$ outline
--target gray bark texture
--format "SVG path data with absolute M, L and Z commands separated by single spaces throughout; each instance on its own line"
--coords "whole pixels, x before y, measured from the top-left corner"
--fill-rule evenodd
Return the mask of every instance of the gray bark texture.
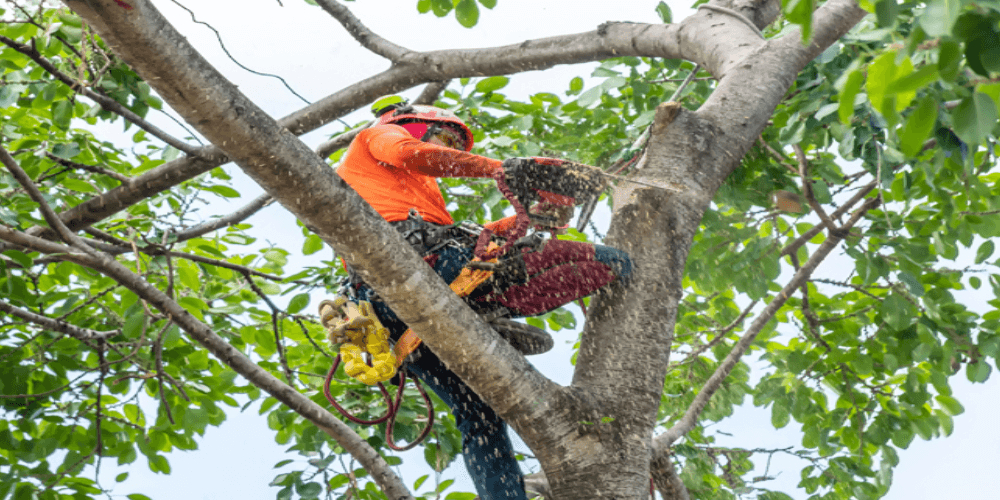
M 128 0 L 134 9 L 126 10 L 113 0 L 66 0 L 66 4 L 84 18 L 185 119 L 212 143 L 201 157 L 190 156 L 149 176 L 146 196 L 227 161 L 233 161 L 279 202 L 346 258 L 445 363 L 496 410 L 514 428 L 540 460 L 553 499 L 630 499 L 647 497 L 651 475 L 666 498 L 687 498 L 669 458 L 669 444 L 654 447 L 653 432 L 669 359 L 685 261 L 700 220 L 719 186 L 739 165 L 800 70 L 865 15 L 853 0 L 829 0 L 815 14 L 813 39 L 804 45 L 797 34 L 764 41 L 755 28 L 772 23 L 781 8 L 778 0 L 718 0 L 677 24 L 608 23 L 591 32 L 530 41 L 516 45 L 487 49 L 416 52 L 385 44 L 332 1 L 321 3 L 370 49 L 393 62 L 388 70 L 335 93 L 285 119 L 275 120 L 246 98 L 177 33 L 148 0 Z M 720 80 L 716 91 L 698 111 L 689 111 L 674 103 L 663 103 L 657 113 L 642 168 L 630 175 L 646 183 L 671 185 L 677 192 L 633 185 L 618 192 L 608 243 L 629 252 L 636 265 L 635 281 L 626 289 L 611 288 L 599 294 L 590 311 L 572 384 L 564 388 L 545 378 L 456 297 L 389 225 L 312 151 L 294 136 L 322 125 L 385 94 L 421 84 L 461 77 L 506 74 L 625 55 L 686 59 L 697 63 Z M 231 358 L 222 360 L 267 390 L 286 395 L 295 390 Z M 74 229 L 100 219 L 96 209 L 80 208 L 67 225 Z M 396 477 L 375 477 L 390 498 L 407 498 Z M 191 323 L 187 333 L 205 342 L 206 332 Z M 139 185 L 121 188 L 129 192 L 145 188 Z M 213 352 L 225 353 L 224 346 L 214 346 Z

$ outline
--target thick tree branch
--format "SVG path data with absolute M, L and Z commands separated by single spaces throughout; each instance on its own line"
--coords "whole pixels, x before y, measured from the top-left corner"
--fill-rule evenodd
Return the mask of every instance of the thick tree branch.
M 655 458 L 651 464 L 651 474 L 656 488 L 660 493 L 664 500 L 690 500 L 690 496 L 686 487 L 681 480 L 674 465 L 672 458 L 669 454 L 664 454 Z
M 354 265 L 405 322 L 459 375 L 502 415 L 509 416 L 513 425 L 526 429 L 546 414 L 546 404 L 537 404 L 539 397 L 547 403 L 557 400 L 559 388 L 538 372 L 474 313 L 432 272 L 403 239 L 314 153 L 240 93 L 213 68 L 168 24 L 149 2 L 136 0 L 132 11 L 124 11 L 111 0 L 69 0 L 68 5 L 89 20 L 93 16 L 109 30 L 101 34 L 167 102 L 214 144 L 221 144 L 233 160 L 288 209 Z
M 796 30 L 779 39 L 774 39 L 746 48 L 739 39 L 730 41 L 728 46 L 717 40 L 719 50 L 740 54 L 733 64 L 723 67 L 725 73 L 714 92 L 697 112 L 699 116 L 717 126 L 722 133 L 714 147 L 726 152 L 719 172 L 710 176 L 720 184 L 739 164 L 739 160 L 757 139 L 777 106 L 801 69 L 830 45 L 846 33 L 867 14 L 854 0 L 829 0 L 814 13 L 813 37 L 808 45 L 802 45 L 800 32 Z
M 443 80 L 441 81 L 431 82 L 427 84 L 418 97 L 414 100 L 414 104 L 433 105 L 439 98 L 441 94 L 447 87 L 450 83 L 451 80 Z
M 698 62 L 710 58 L 699 51 L 696 41 L 706 24 L 715 26 L 712 38 L 716 40 L 727 36 L 716 14 L 716 20 L 708 19 L 706 14 L 693 16 L 683 24 L 655 25 L 636 23 L 609 23 L 594 31 L 572 35 L 527 41 L 520 44 L 486 49 L 451 50 L 408 54 L 401 63 L 379 74 L 355 83 L 279 120 L 279 124 L 296 135 L 304 134 L 362 107 L 381 95 L 399 92 L 424 82 L 435 82 L 453 78 L 506 74 L 547 68 L 561 64 L 571 64 L 627 55 L 668 58 L 682 58 Z M 60 216 L 69 228 L 76 229 L 97 222 L 139 201 L 230 161 L 217 147 L 209 146 L 196 149 L 194 155 L 166 163 L 136 178 L 131 182 L 78 205 Z M 72 8 L 82 14 L 93 11 L 84 0 L 74 0 Z M 106 33 L 105 21 L 90 16 L 92 26 Z M 714 56 L 736 64 L 734 58 L 746 52 L 746 47 L 728 57 Z M 746 39 L 758 39 L 746 26 Z M 713 51 L 724 56 L 729 45 Z M 321 149 L 321 154 L 334 151 L 327 146 Z M 739 21 L 731 20 L 732 24 L 743 25 Z M 718 64 L 704 65 L 710 69 Z
M 316 0 L 317 4 L 344 26 L 351 36 L 367 49 L 374 53 L 394 62 L 402 58 L 410 50 L 392 43 L 376 34 L 369 29 L 344 6 L 334 0 Z
M 320 145 L 316 151 L 319 156 L 323 158 L 327 158 L 332 154 L 338 150 L 346 147 L 350 144 L 360 131 L 372 125 L 373 121 L 369 122 L 331 138 Z M 432 105 L 439 97 L 450 82 L 449 80 L 438 82 L 432 82 L 427 85 L 418 97 L 414 100 L 414 104 Z

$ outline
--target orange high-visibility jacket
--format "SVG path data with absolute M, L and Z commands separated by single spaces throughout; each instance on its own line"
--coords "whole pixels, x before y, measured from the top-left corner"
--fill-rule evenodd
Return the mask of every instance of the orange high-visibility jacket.
M 415 208 L 426 221 L 447 226 L 454 222 L 447 210 L 437 182 L 436 177 L 491 177 L 501 166 L 501 161 L 450 148 L 422 142 L 412 136 L 402 127 L 390 124 L 373 127 L 361 131 L 351 144 L 336 172 L 389 222 L 406 220 L 410 208 Z M 486 225 L 500 235 L 513 226 L 514 218 L 509 217 Z

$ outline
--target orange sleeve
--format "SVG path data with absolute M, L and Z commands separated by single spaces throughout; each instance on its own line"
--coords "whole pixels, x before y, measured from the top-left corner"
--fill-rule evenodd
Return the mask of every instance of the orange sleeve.
M 378 133 L 370 134 L 368 140 L 368 148 L 374 158 L 381 162 L 409 171 L 432 177 L 489 177 L 502 166 L 501 161 L 441 146 L 422 142 L 414 138 L 404 128 L 394 125 L 387 125 L 370 129 L 374 131 L 379 128 Z
M 516 221 L 516 214 L 515 216 L 511 216 L 484 224 L 484 228 L 489 229 L 495 234 L 500 237 L 506 237 L 508 232 L 514 229 Z

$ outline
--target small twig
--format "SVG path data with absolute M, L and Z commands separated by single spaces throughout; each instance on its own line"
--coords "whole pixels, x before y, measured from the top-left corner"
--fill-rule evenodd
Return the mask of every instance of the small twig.
M 233 270 L 244 274 L 248 273 L 268 280 L 282 282 L 284 278 L 259 271 L 240 265 L 234 264 L 221 260 L 188 253 L 167 250 L 156 245 L 150 245 L 140 248 L 132 243 L 117 238 L 109 234 L 92 227 L 86 227 L 83 231 L 97 238 L 115 245 L 114 249 L 101 248 L 107 253 L 116 254 L 129 252 L 140 253 L 153 256 L 164 256 L 184 259 Z
M 243 207 L 226 216 L 206 221 L 179 232 L 173 233 L 176 237 L 176 241 L 180 242 L 204 235 L 210 232 L 237 224 L 248 218 L 262 209 L 273 203 L 274 199 L 266 193 L 259 196 Z
M 121 329 L 109 331 L 97 331 L 78 327 L 67 322 L 34 313 L 14 306 L 0 300 L 0 310 L 6 313 L 32 323 L 39 325 L 48 330 L 64 333 L 79 340 L 101 340 L 113 337 L 122 333 Z
M 801 303 L 801 309 L 806 320 L 807 326 L 807 330 L 814 339 L 825 348 L 826 352 L 830 352 L 832 348 L 822 337 L 820 333 L 820 322 L 816 316 L 812 311 L 810 307 L 808 286 L 809 280 L 804 280 L 800 288 L 802 296 Z M 800 268 L 797 254 L 793 253 L 788 256 L 797 272 Z
M 303 333 L 310 343 L 321 353 L 328 358 L 332 359 L 334 357 L 328 353 L 312 338 L 302 320 L 299 316 L 290 316 L 291 319 L 297 323 L 300 327 Z
M 783 248 L 779 256 L 782 257 L 788 255 L 796 250 L 817 235 L 826 224 L 818 224 L 807 231 Z M 831 214 L 831 219 L 838 219 L 860 201 L 869 193 L 874 189 L 876 185 L 875 181 L 864 186 L 849 200 Z
M 768 143 L 762 137 L 758 137 L 758 141 L 777 161 L 781 165 L 793 173 L 798 174 L 799 172 L 793 165 L 787 162 L 783 154 L 776 150 Z
M 52 228 L 56 230 L 62 240 L 67 243 L 72 245 L 78 241 L 78 237 L 74 234 L 64 225 L 55 212 L 48 204 L 40 191 L 27 174 L 17 163 L 5 148 L 0 145 L 0 161 L 11 173 L 18 182 L 26 191 L 31 199 L 38 204 L 43 216 Z
M 688 363 L 692 361 L 706 351 L 712 348 L 725 339 L 728 333 L 739 326 L 757 304 L 760 300 L 754 300 L 748 307 L 744 309 L 738 317 L 726 327 L 705 333 L 715 332 L 716 336 L 713 340 L 705 344 L 694 350 L 686 356 L 685 360 L 677 363 L 674 367 L 675 368 Z
M 156 374 L 158 381 L 158 391 L 162 407 L 171 425 L 176 425 L 165 393 L 166 389 L 166 385 L 164 382 L 164 374 L 162 356 L 162 350 L 163 334 L 161 333 L 153 344 L 153 353 L 155 361 L 156 370 Z
M 82 170 L 107 176 L 126 184 L 130 183 L 130 178 L 112 170 L 90 165 L 74 162 L 57 156 L 49 152 L 45 152 L 46 157 L 62 166 L 75 169 Z M 37 182 L 42 182 L 46 178 L 39 178 Z
M 857 285 L 851 283 L 826 279 L 815 278 L 810 281 L 851 288 L 881 302 L 883 299 L 867 291 L 864 287 Z
M 244 276 L 252 290 L 267 303 L 272 312 L 272 326 L 275 338 L 277 353 L 289 384 L 294 387 L 295 385 L 292 371 L 287 362 L 285 355 L 282 336 L 280 332 L 278 321 L 278 316 L 281 311 L 253 281 L 251 277 L 248 273 L 244 273 Z
M 799 163 L 798 172 L 802 180 L 803 193 L 809 205 L 820 218 L 822 222 L 831 233 L 836 230 L 836 226 L 834 222 L 815 198 L 812 188 L 812 182 L 808 174 L 808 163 L 804 152 L 799 144 L 792 145 Z

